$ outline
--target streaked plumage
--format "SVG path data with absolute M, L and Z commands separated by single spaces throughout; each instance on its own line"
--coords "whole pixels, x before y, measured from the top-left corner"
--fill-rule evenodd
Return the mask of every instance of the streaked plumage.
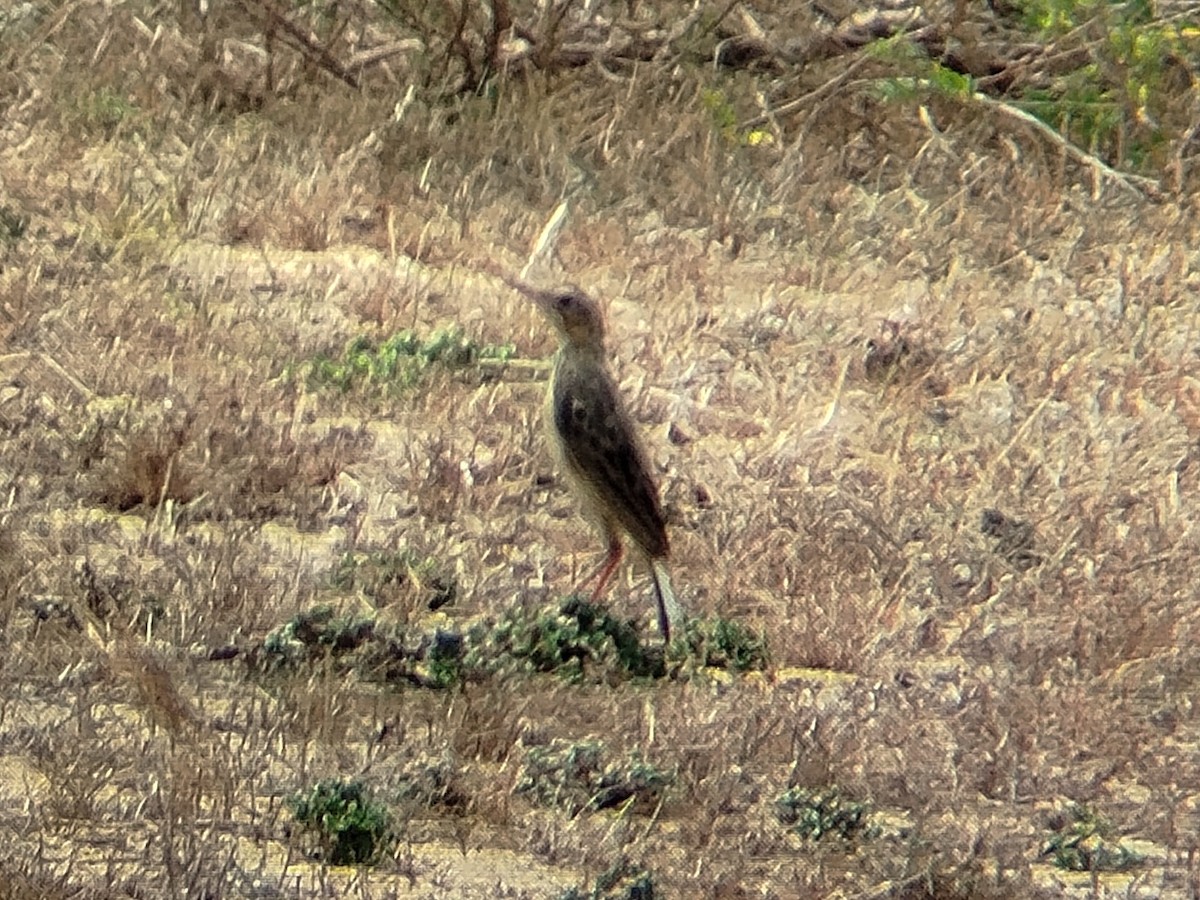
M 547 395 L 547 425 L 558 462 L 580 499 L 584 514 L 600 528 L 609 544 L 605 562 L 588 580 L 599 578 L 592 599 L 598 599 L 622 556 L 621 536 L 626 534 L 651 569 L 658 609 L 658 624 L 664 639 L 669 641 L 671 629 L 683 624 L 683 612 L 675 599 L 666 565 L 670 549 L 657 489 L 634 427 L 606 365 L 604 319 L 597 302 L 575 287 L 544 291 L 516 279 L 504 279 L 535 302 L 558 331 L 561 342 Z

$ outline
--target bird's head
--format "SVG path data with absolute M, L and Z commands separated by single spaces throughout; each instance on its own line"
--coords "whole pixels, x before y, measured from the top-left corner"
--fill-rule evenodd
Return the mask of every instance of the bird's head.
M 603 349 L 605 337 L 604 317 L 598 302 L 574 285 L 547 290 L 539 289 L 515 280 L 509 280 L 510 285 L 532 300 L 556 329 L 564 341 L 580 349 L 597 351 Z

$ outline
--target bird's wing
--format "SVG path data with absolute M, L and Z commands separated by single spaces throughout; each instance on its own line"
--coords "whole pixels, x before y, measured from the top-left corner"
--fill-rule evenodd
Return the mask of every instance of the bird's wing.
M 656 486 L 650 475 L 632 423 L 624 410 L 615 383 L 601 367 L 564 367 L 558 371 L 554 386 L 553 403 L 554 426 L 562 440 L 567 461 L 596 493 L 606 512 L 621 526 L 649 557 L 658 558 L 668 555 L 669 545 Z

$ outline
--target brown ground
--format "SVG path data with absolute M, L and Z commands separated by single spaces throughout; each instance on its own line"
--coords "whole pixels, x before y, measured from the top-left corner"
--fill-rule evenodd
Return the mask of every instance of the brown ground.
M 504 83 L 501 95 L 440 106 L 419 97 L 394 119 L 404 79 L 354 92 L 309 71 L 250 111 L 178 75 L 171 35 L 131 27 L 133 12 L 85 3 L 5 33 L 0 206 L 30 217 L 27 234 L 0 250 L 0 897 L 167 896 L 557 897 L 625 860 L 667 897 L 1195 897 L 1200 895 L 1200 789 L 1198 492 L 1200 231 L 1193 199 L 1149 204 L 1061 158 L 1038 137 L 968 108 L 949 108 L 885 105 L 850 87 L 830 94 L 771 142 L 747 147 L 716 129 L 700 91 L 717 87 L 753 115 L 753 75 L 649 68 L 619 83 L 588 69 Z M 576 281 L 608 303 L 614 364 L 661 475 L 681 597 L 697 616 L 730 618 L 765 632 L 773 659 L 768 672 L 566 682 L 552 675 L 494 676 L 445 690 L 383 684 L 320 662 L 273 678 L 208 656 L 215 647 L 247 648 L 317 601 L 400 625 L 435 621 L 448 628 L 518 607 L 551 607 L 601 549 L 551 475 L 540 426 L 541 360 L 553 345 L 533 311 L 483 269 L 516 269 L 565 189 L 575 193 L 551 278 Z M 396 854 L 370 869 L 326 868 L 308 859 L 284 800 L 322 777 L 360 777 L 382 797 L 431 760 L 450 778 L 457 802 L 392 808 L 401 824 Z M 290 371 L 361 336 L 454 326 L 482 345 L 515 344 L 517 360 L 483 375 L 435 372 L 410 390 L 318 389 Z M 675 777 L 659 802 L 575 815 L 516 792 L 529 748 L 596 738 L 612 759 L 646 759 Z M 384 607 L 328 583 L 344 551 L 401 550 L 432 559 L 459 596 L 431 619 L 411 593 Z M 884 834 L 855 844 L 802 841 L 776 821 L 772 802 L 789 787 L 825 785 L 874 805 Z M 1071 804 L 1087 804 L 1147 860 L 1125 875 L 1068 875 L 1039 854 Z M 627 569 L 608 603 L 653 628 L 644 573 Z

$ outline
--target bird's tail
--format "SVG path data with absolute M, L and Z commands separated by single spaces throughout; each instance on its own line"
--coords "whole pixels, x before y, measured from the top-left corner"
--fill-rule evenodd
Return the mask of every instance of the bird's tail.
M 665 642 L 670 643 L 672 629 L 681 634 L 685 621 L 685 613 L 675 597 L 666 563 L 660 559 L 655 559 L 650 562 L 657 604 L 658 622 L 660 630 Z

